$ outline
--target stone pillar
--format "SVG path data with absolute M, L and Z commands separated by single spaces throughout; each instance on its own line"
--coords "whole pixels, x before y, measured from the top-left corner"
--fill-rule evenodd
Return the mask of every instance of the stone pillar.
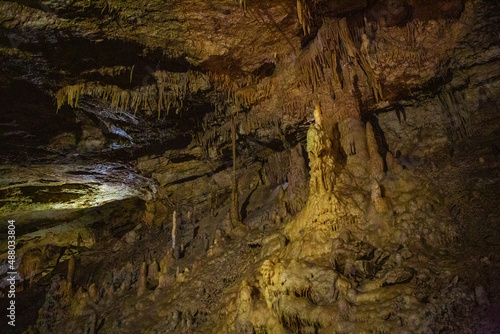
M 316 122 L 309 129 L 307 136 L 307 148 L 309 159 L 311 180 L 310 178 L 310 187 L 311 193 L 324 193 L 332 190 L 335 183 L 334 163 L 332 145 L 330 140 L 323 129 L 321 111 L 317 105 L 314 112 Z

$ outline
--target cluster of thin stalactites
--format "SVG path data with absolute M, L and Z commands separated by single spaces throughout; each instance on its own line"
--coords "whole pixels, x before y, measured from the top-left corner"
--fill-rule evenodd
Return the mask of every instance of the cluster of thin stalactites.
M 151 112 L 156 111 L 159 118 L 163 110 L 168 114 L 170 110 L 174 109 L 178 113 L 183 106 L 183 103 L 189 91 L 189 84 L 196 82 L 202 78 L 203 74 L 196 72 L 177 73 L 162 71 L 158 71 L 153 74 L 156 80 L 156 84 L 142 86 L 132 89 L 123 89 L 115 85 L 105 85 L 95 82 L 87 82 L 64 87 L 59 90 L 56 95 L 58 111 L 65 104 L 76 107 L 81 96 L 86 95 L 92 96 L 110 102 L 111 108 L 119 111 L 130 110 L 135 113 L 139 110 L 147 110 Z M 190 85 L 199 87 L 199 83 Z
M 308 113 L 310 106 L 319 101 L 312 101 L 324 85 L 331 87 L 332 96 L 335 100 L 335 93 L 342 84 L 345 74 L 342 66 L 346 63 L 360 68 L 365 75 L 367 86 L 372 90 L 375 100 L 382 98 L 382 94 L 377 70 L 364 42 L 366 39 L 365 28 L 357 27 L 353 30 L 348 25 L 346 19 L 326 19 L 319 30 L 316 37 L 298 60 L 299 69 L 297 83 L 299 87 L 310 89 L 314 94 L 304 100 L 290 96 L 277 86 L 276 77 L 268 77 L 261 79 L 252 78 L 239 85 L 229 75 L 211 72 L 205 73 L 193 71 L 178 73 L 159 71 L 154 73 L 155 83 L 129 90 L 113 85 L 103 85 L 99 83 L 89 82 L 63 87 L 57 93 L 57 109 L 66 104 L 76 108 L 81 95 L 90 95 L 110 102 L 111 107 L 119 111 L 129 110 L 135 113 L 140 109 L 155 113 L 160 117 L 162 112 L 168 114 L 171 109 L 177 113 L 181 110 L 188 95 L 199 90 L 214 91 L 218 97 L 211 102 L 215 108 L 215 117 L 210 116 L 203 123 L 203 134 L 198 138 L 207 147 L 212 144 L 226 142 L 230 136 L 229 126 L 223 126 L 223 122 L 213 122 L 209 118 L 218 118 L 235 112 L 227 110 L 250 110 L 244 121 L 246 127 L 251 129 L 265 122 L 260 118 L 265 118 L 266 112 L 258 112 L 261 108 L 256 106 L 261 102 L 278 94 L 278 105 L 273 108 L 280 110 L 282 115 L 304 118 Z M 133 69 L 120 68 L 112 71 L 119 74 L 128 69 L 132 73 Z M 204 85 L 199 85 L 200 78 L 204 81 Z
M 353 64 L 356 66 L 360 66 L 364 73 L 369 86 L 372 90 L 374 98 L 377 100 L 382 97 L 378 74 L 367 50 L 365 50 L 363 43 L 359 48 L 355 39 L 366 39 L 363 29 L 356 27 L 354 30 L 355 37 L 352 31 L 348 26 L 346 18 L 335 20 L 325 20 L 314 41 L 312 42 L 300 61 L 301 79 L 300 84 L 309 89 L 315 92 L 324 82 L 331 86 L 331 90 L 334 94 L 337 88 L 343 80 L 343 73 L 342 68 L 344 64 Z

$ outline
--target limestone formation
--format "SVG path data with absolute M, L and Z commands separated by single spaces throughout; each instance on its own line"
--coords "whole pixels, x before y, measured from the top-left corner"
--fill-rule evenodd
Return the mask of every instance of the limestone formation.
M 96 303 L 98 302 L 100 298 L 99 293 L 97 287 L 95 283 L 92 283 L 88 289 L 88 294 L 92 302 Z
M 327 136 L 322 126 L 322 118 L 319 106 L 316 106 L 315 111 L 315 117 L 316 123 L 310 126 L 307 136 L 307 148 L 310 164 L 310 186 L 311 192 L 324 193 L 332 190 L 334 185 L 334 180 L 335 176 L 334 171 L 334 164 L 331 141 Z
M 68 283 L 72 284 L 74 280 L 75 274 L 76 260 L 74 255 L 72 254 L 69 259 L 68 262 L 67 279 Z
M 19 275 L 23 278 L 24 282 L 28 282 L 31 287 L 32 280 L 33 280 L 36 274 L 40 271 L 42 263 L 41 264 L 43 252 L 38 249 L 34 249 L 32 250 L 28 250 L 23 256 L 21 262 L 19 266 Z
M 147 266 L 146 262 L 143 262 L 141 265 L 139 274 L 138 279 L 138 283 L 137 296 L 141 296 L 146 292 L 147 288 Z
M 175 210 L 172 215 L 172 230 L 171 234 L 172 240 L 172 248 L 175 252 L 176 246 L 177 227 L 177 213 Z
M 400 173 L 403 169 L 399 163 L 399 161 L 394 157 L 392 153 L 388 151 L 386 155 L 386 162 L 388 170 L 389 171 L 392 173 Z
M 381 213 L 386 212 L 390 209 L 389 204 L 388 204 L 386 199 L 382 197 L 382 191 L 380 185 L 376 182 L 374 182 L 372 186 L 371 199 L 371 200 L 377 211 Z
M 500 81 L 500 2 L 491 0 L 379 1 L 142 1 L 0 1 L 0 135 L 0 235 L 0 296 L 16 291 L 16 332 L 46 333 L 499 333 L 500 325 L 494 311 L 500 303 L 499 227 Z
M 384 162 L 381 156 L 380 157 L 379 148 L 375 136 L 372 125 L 368 122 L 366 125 L 366 132 L 367 146 L 369 155 L 370 167 L 370 175 L 377 180 L 381 180 L 384 176 Z
M 147 279 L 149 281 L 153 281 L 157 280 L 160 273 L 159 266 L 159 265 L 155 259 L 154 261 L 149 264 L 147 271 L 148 276 Z

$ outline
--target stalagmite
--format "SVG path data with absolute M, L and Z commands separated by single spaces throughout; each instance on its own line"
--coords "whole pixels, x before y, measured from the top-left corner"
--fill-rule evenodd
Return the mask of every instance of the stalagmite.
M 355 80 L 355 70 L 352 64 L 346 61 L 342 61 L 341 66 L 342 70 L 341 74 L 344 79 L 344 83 L 343 87 L 340 83 L 335 83 L 334 90 L 336 98 L 334 102 L 334 105 L 338 122 L 338 130 L 340 135 L 339 142 L 347 157 L 347 163 L 354 175 L 359 176 L 366 174 L 366 165 L 369 161 L 369 157 L 367 145 L 365 125 L 361 119 L 361 115 L 359 103 L 355 95 L 355 89 L 354 84 Z
M 371 199 L 372 203 L 373 203 L 376 210 L 381 213 L 387 212 L 389 209 L 389 207 L 386 199 L 382 197 L 382 191 L 380 185 L 376 182 L 374 182 L 372 186 Z
M 319 106 L 316 106 L 314 112 L 316 123 L 310 126 L 307 136 L 307 149 L 309 157 L 310 173 L 311 177 L 310 182 L 310 188 L 313 193 L 324 193 L 332 190 L 335 182 L 334 162 L 331 142 L 324 131 L 322 125 L 323 120 Z
M 307 183 L 308 177 L 307 164 L 303 154 L 302 144 L 298 144 L 291 152 L 290 157 L 290 169 L 287 176 L 288 184 L 287 192 L 289 199 L 289 210 L 293 213 L 299 212 L 305 202 L 307 194 Z M 277 215 L 276 220 L 281 219 Z
M 138 287 L 137 296 L 141 296 L 142 295 L 146 292 L 147 288 L 147 266 L 146 262 L 143 262 L 140 269 L 139 280 Z
M 171 249 L 167 251 L 167 252 L 163 258 L 160 262 L 160 271 L 158 275 L 158 287 L 161 288 L 165 288 L 169 286 L 174 282 L 174 278 L 169 273 L 173 263 L 173 254 Z
M 99 293 L 97 287 L 95 283 L 92 283 L 89 288 L 88 291 L 89 298 L 93 301 L 91 302 L 97 303 L 99 300 Z
M 177 220 L 177 213 L 175 210 L 172 215 L 172 234 L 171 232 L 172 240 L 172 248 L 175 252 L 176 246 L 176 238 Z
M 484 287 L 480 286 L 476 286 L 474 290 L 474 294 L 475 298 L 476 301 L 479 306 L 488 306 L 490 305 L 490 301 L 489 300 L 488 295 L 485 290 Z
M 401 165 L 398 160 L 394 157 L 390 151 L 389 150 L 386 154 L 386 162 L 388 171 L 392 173 L 400 173 L 403 169 Z
M 378 146 L 372 126 L 369 122 L 366 125 L 366 136 L 368 152 L 370 157 L 370 175 L 376 179 L 380 181 L 384 176 L 384 162 L 378 151 Z
M 246 280 L 243 280 L 239 291 L 238 306 L 238 314 L 241 316 L 248 316 L 252 308 L 252 288 L 251 288 Z
M 33 280 L 40 268 L 42 264 L 43 253 L 38 249 L 34 249 L 24 253 L 18 270 L 20 275 L 23 279 L 23 283 L 26 284 L 29 280 L 29 286 L 31 287 Z
M 161 274 L 166 274 L 170 269 L 173 263 L 172 257 L 173 258 L 172 250 L 170 248 L 160 262 L 160 270 Z
M 210 241 L 207 234 L 205 233 L 204 233 L 202 238 L 203 242 L 203 249 L 205 252 L 208 251 L 208 250 L 210 246 Z
M 98 329 L 98 318 L 96 313 L 94 311 L 91 315 L 87 326 L 88 326 L 85 330 L 86 333 L 97 333 Z
M 148 268 L 147 273 L 148 271 L 148 280 L 153 281 L 157 279 L 160 273 L 159 269 L 159 265 L 157 261 L 155 260 L 153 261 L 152 261 Z
M 314 114 L 315 124 L 319 127 L 321 128 L 323 125 L 323 117 L 321 113 L 320 109 L 318 105 L 316 105 L 314 110 Z
M 158 288 L 163 289 L 161 288 L 166 288 L 172 285 L 174 282 L 175 281 L 173 277 L 167 273 L 163 273 L 159 275 Z
M 68 263 L 67 282 L 70 284 L 72 284 L 74 279 L 76 263 L 76 260 L 74 254 L 72 254 L 69 259 Z

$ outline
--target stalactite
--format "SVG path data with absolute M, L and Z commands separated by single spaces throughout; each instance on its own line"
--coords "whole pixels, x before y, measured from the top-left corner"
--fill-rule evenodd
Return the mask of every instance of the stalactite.
M 309 100 L 299 99 L 289 101 L 285 102 L 281 105 L 281 107 L 283 114 L 293 115 L 295 117 L 299 119 L 304 119 L 308 114 L 307 110 L 310 104 L 311 106 L 312 102 L 312 99 Z
M 191 89 L 196 91 L 199 87 L 195 83 L 199 81 L 202 77 L 200 73 L 191 71 L 184 73 L 175 73 L 163 71 L 158 71 L 153 74 L 156 80 L 156 85 L 143 86 L 135 90 L 126 90 L 114 85 L 104 85 L 94 82 L 89 82 L 63 87 L 56 93 L 57 105 L 57 111 L 65 104 L 67 104 L 74 108 L 78 105 L 79 99 L 82 95 L 89 95 L 110 102 L 112 108 L 121 112 L 126 109 L 133 110 L 135 115 L 139 108 L 145 110 L 156 111 L 159 117 L 164 110 L 168 113 L 171 108 L 175 108 L 177 114 L 183 106 L 186 95 L 190 92 L 190 82 L 193 82 Z
M 175 210 L 172 215 L 172 230 L 171 234 L 172 238 L 172 249 L 174 249 L 175 251 L 176 245 L 176 238 L 177 220 L 177 213 Z
M 274 186 L 278 185 L 283 184 L 287 182 L 288 174 L 290 167 L 290 156 L 289 151 L 284 151 L 275 153 L 269 157 L 266 165 L 265 166 L 265 174 L 267 179 L 270 184 Z
M 77 107 L 80 96 L 85 95 L 93 96 L 110 102 L 111 108 L 123 110 L 125 108 L 129 108 L 131 92 L 127 90 L 123 90 L 117 86 L 111 85 L 103 86 L 97 83 L 84 83 L 71 86 L 67 86 L 60 89 L 56 94 L 57 102 L 57 109 L 59 110 L 63 104 L 69 104 L 72 108 Z M 142 96 L 136 96 L 131 100 L 138 103 Z
M 234 93 L 238 88 L 237 84 L 233 81 L 229 75 L 224 73 L 217 73 L 209 71 L 208 74 L 210 85 L 215 89 L 222 93 L 224 93 L 226 100 L 231 100 L 234 95 Z
M 464 139 L 471 136 L 469 125 L 470 111 L 466 107 L 463 97 L 460 92 L 453 92 L 453 87 L 449 86 L 444 87 L 438 98 L 442 109 L 449 121 L 451 139 Z
M 417 38 L 421 23 L 417 21 L 412 21 L 407 24 L 406 29 L 407 38 L 405 42 L 403 42 L 391 36 L 387 29 L 382 28 L 378 30 L 378 36 L 382 39 L 394 62 L 401 60 L 406 61 L 411 61 L 420 64 L 425 56 L 422 46 L 417 44 Z
M 240 214 L 239 209 L 239 200 L 237 179 L 236 172 L 237 172 L 236 159 L 236 118 L 233 114 L 231 121 L 231 130 L 232 146 L 233 168 L 232 190 L 231 205 L 231 210 L 230 214 L 233 227 L 237 227 L 241 222 Z
M 333 86 L 343 80 L 343 74 L 337 72 L 338 64 L 347 62 L 360 66 L 367 78 L 368 86 L 372 88 L 373 95 L 376 101 L 382 98 L 382 92 L 379 80 L 379 73 L 376 69 L 374 63 L 369 55 L 366 42 L 362 45 L 362 37 L 364 32 L 361 28 L 355 27 L 354 34 L 349 27 L 345 18 L 341 19 L 325 20 L 316 37 L 299 61 L 299 66 L 301 73 L 301 77 L 300 84 L 313 92 L 317 91 L 319 87 L 326 83 L 334 91 Z M 359 39 L 359 43 L 355 42 Z
M 299 22 L 302 26 L 303 31 L 304 35 L 309 34 L 310 34 L 311 24 L 311 12 L 307 3 L 305 0 L 297 0 L 297 14 Z
M 252 85 L 248 85 L 242 88 L 234 89 L 231 98 L 239 109 L 243 106 L 248 107 L 254 104 L 261 99 L 268 98 L 270 95 L 272 84 L 271 80 L 266 80 L 266 81 Z
M 247 9 L 247 5 L 246 0 L 238 0 L 239 5 L 242 10 L 243 8 L 243 10 L 245 13 Z

